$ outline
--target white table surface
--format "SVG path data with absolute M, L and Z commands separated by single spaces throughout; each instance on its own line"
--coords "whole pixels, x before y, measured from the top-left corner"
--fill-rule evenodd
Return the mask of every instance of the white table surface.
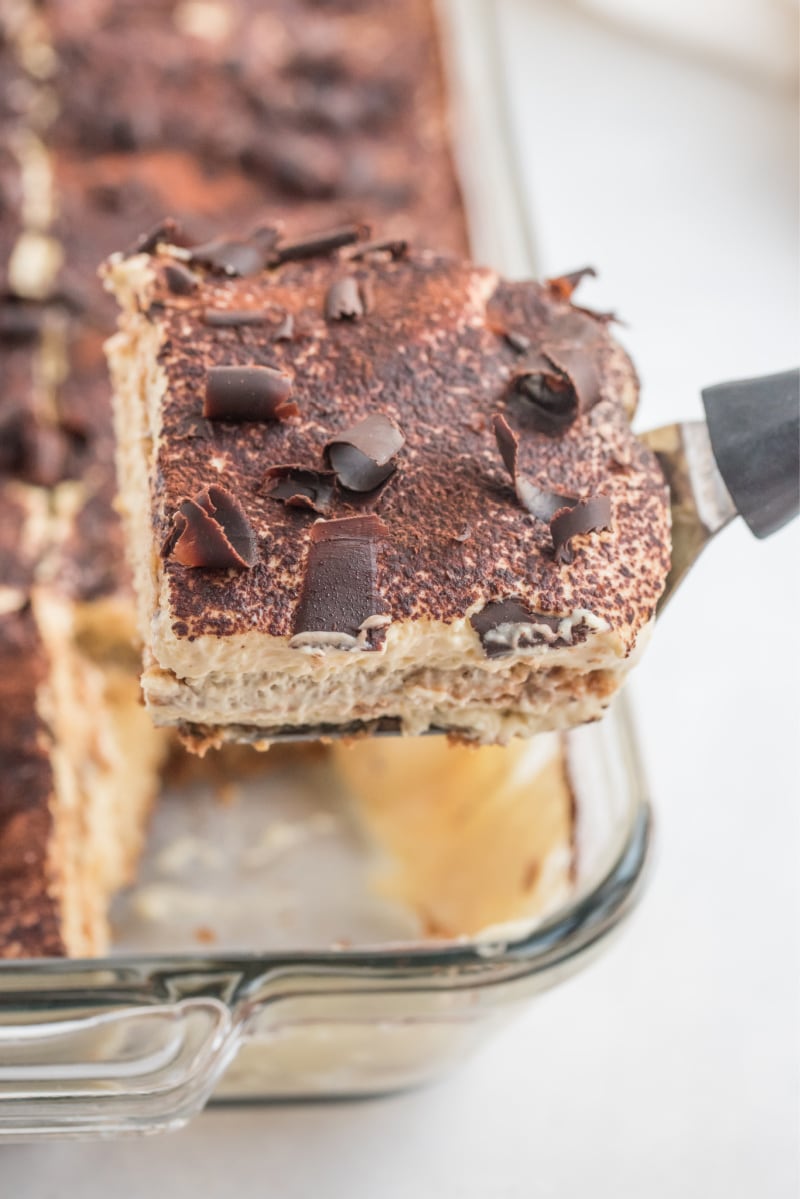
M 0 1149 L 0 1189 L 7 1196 L 264 1196 L 365 1199 L 530 1197 L 792 1199 L 798 1194 L 798 740 L 797 535 L 787 530 L 762 544 L 734 526 L 712 547 L 662 623 L 633 686 L 659 824 L 657 862 L 643 903 L 621 938 L 587 972 L 540 999 L 456 1075 L 426 1091 L 374 1102 L 207 1112 L 184 1132 L 140 1141 L 9 1146 Z M 710 382 L 785 368 L 797 357 L 797 212 L 794 109 L 787 97 L 597 26 L 555 3 L 507 0 L 502 9 L 517 121 L 544 273 L 595 262 L 603 277 L 585 288 L 586 302 L 614 307 L 630 322 L 623 334 L 644 376 L 642 427 L 699 415 L 698 388 Z

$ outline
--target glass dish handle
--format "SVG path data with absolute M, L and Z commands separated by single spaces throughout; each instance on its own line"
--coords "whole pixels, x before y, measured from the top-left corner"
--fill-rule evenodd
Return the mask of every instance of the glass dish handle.
M 0 1026 L 0 1132 L 14 1139 L 148 1132 L 179 1127 L 202 1109 L 219 1078 L 237 1051 L 239 1038 L 230 1009 L 213 997 L 193 997 L 174 1002 L 108 1010 L 31 1024 L 30 1013 L 20 1013 L 20 1022 Z

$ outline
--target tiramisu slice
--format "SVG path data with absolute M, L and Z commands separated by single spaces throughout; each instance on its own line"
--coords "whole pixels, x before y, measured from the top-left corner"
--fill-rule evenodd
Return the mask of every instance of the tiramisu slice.
M 145 822 L 155 795 L 158 769 L 166 748 L 164 732 L 154 729 L 140 701 L 131 640 L 132 630 L 118 527 L 112 508 L 111 438 L 100 373 L 89 331 L 76 328 L 63 312 L 9 301 L 0 304 L 0 349 L 4 386 L 0 401 L 0 958 L 101 953 L 108 945 L 107 907 L 112 893 L 131 878 L 142 845 Z
M 629 429 L 638 386 L 631 362 L 609 333 L 609 319 L 571 304 L 579 274 L 539 284 L 505 282 L 492 271 L 393 244 L 362 243 L 351 228 L 288 245 L 263 227 L 252 240 L 224 239 L 189 250 L 156 243 L 145 253 L 112 259 L 106 274 L 122 308 L 119 332 L 109 344 L 116 394 L 118 471 L 146 650 L 143 689 L 156 723 L 177 725 L 199 747 L 233 738 L 265 742 L 286 731 L 356 731 L 388 724 L 412 735 L 439 728 L 485 744 L 598 718 L 645 637 L 669 566 L 669 505 L 658 463 Z

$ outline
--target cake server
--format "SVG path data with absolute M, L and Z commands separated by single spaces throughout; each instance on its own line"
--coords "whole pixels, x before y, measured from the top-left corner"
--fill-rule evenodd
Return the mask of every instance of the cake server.
M 670 489 L 672 517 L 672 562 L 666 585 L 657 609 L 660 614 L 707 543 L 739 514 L 756 537 L 764 539 L 797 516 L 800 505 L 800 370 L 789 370 L 774 375 L 720 384 L 704 389 L 701 394 L 707 420 L 675 424 L 648 431 L 639 437 L 658 457 Z

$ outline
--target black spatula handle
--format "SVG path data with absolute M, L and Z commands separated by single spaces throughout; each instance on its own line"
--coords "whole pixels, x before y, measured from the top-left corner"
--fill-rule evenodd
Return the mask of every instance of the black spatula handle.
M 768 536 L 796 516 L 800 507 L 800 370 L 790 370 L 775 375 L 720 384 L 704 389 L 702 395 L 712 448 L 721 474 L 737 508 L 754 534 L 761 538 Z

